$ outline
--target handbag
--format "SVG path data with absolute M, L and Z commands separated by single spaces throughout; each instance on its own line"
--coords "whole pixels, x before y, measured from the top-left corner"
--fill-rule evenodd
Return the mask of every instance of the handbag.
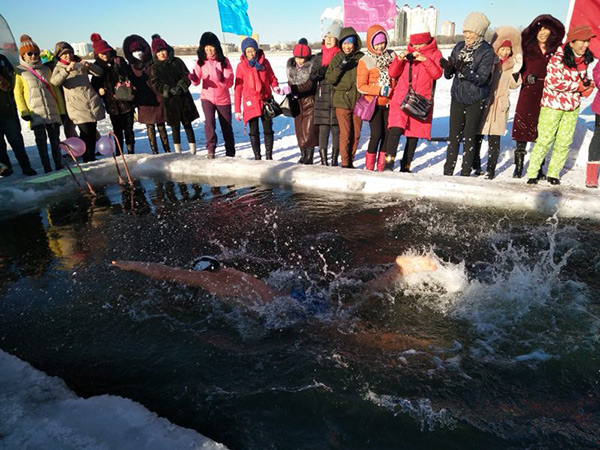
M 369 122 L 373 116 L 377 102 L 377 96 L 373 96 L 373 99 L 369 102 L 365 95 L 361 95 L 355 105 L 353 110 L 354 114 L 363 120 Z
M 262 111 L 263 118 L 266 120 L 272 119 L 277 116 L 282 114 L 282 111 L 279 105 L 272 96 L 268 99 L 264 100 Z
M 412 86 L 412 60 L 409 63 L 409 86 L 408 91 L 400 106 L 403 111 L 410 116 L 418 120 L 426 120 L 430 112 L 433 105 L 433 97 L 429 99 L 415 92 Z
M 300 113 L 300 107 L 298 99 L 288 94 L 284 98 L 279 105 L 283 115 L 287 117 L 291 117 L 293 118 L 297 117 Z
M 129 81 L 125 81 L 127 82 L 119 83 L 115 86 L 114 93 L 114 98 L 119 101 L 130 102 L 134 100 L 133 91 Z

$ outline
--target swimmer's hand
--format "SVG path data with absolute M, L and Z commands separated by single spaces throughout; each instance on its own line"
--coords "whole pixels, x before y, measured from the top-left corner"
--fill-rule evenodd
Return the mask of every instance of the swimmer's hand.
M 434 259 L 428 256 L 405 255 L 401 255 L 396 257 L 396 264 L 404 276 L 416 273 L 435 271 L 437 270 L 437 265 Z
M 110 265 L 122 269 L 120 270 L 131 271 L 135 270 L 139 268 L 141 263 L 140 262 L 132 261 L 117 260 L 113 260 Z

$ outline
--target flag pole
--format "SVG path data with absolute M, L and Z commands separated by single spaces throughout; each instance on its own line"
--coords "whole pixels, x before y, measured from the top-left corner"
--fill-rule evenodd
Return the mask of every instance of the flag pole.
M 574 10 L 574 5 L 575 7 L 576 0 L 571 0 L 570 2 L 567 16 L 566 27 L 565 26 L 567 33 L 570 27 L 570 23 L 572 19 L 572 15 Z M 565 34 L 565 38 L 566 40 L 566 36 Z

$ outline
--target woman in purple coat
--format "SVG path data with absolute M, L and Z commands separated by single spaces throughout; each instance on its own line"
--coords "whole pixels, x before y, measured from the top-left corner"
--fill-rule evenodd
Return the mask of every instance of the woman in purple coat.
M 143 37 L 136 35 L 130 35 L 123 41 L 123 50 L 125 57 L 129 63 L 132 72 L 131 81 L 134 87 L 134 93 L 135 103 L 138 109 L 138 122 L 145 124 L 147 128 L 147 134 L 149 141 L 151 150 L 153 154 L 158 154 L 158 147 L 156 137 L 156 127 L 158 131 L 161 140 L 163 149 L 165 153 L 170 153 L 169 140 L 165 124 L 166 119 L 163 107 L 163 97 L 155 92 L 150 80 L 151 74 L 151 68 L 153 61 L 151 49 L 148 43 Z
M 546 68 L 551 57 L 562 42 L 565 32 L 563 24 L 557 19 L 550 15 L 540 15 L 534 19 L 530 25 L 522 32 L 523 62 L 521 73 L 523 82 L 518 101 L 514 118 L 512 138 L 516 141 L 514 178 L 521 178 L 523 170 L 524 159 L 528 142 L 535 142 L 537 138 L 537 128 L 541 105 L 541 101 L 546 73 Z

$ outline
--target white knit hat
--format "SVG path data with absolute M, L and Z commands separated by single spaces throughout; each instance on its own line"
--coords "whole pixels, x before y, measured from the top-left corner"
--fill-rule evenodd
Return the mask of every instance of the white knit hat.
M 475 33 L 480 36 L 484 36 L 487 30 L 490 25 L 490 21 L 483 13 L 479 12 L 473 12 L 468 15 L 463 24 L 463 31 L 471 31 Z
M 330 36 L 328 37 L 333 37 L 338 40 L 343 26 L 341 22 L 336 20 L 327 28 L 327 30 L 324 36 L 325 37 Z
M 430 28 L 423 20 L 418 20 L 413 23 L 411 23 L 411 27 L 409 39 L 410 43 L 414 45 L 417 44 L 425 44 L 431 41 L 432 37 L 430 33 Z

